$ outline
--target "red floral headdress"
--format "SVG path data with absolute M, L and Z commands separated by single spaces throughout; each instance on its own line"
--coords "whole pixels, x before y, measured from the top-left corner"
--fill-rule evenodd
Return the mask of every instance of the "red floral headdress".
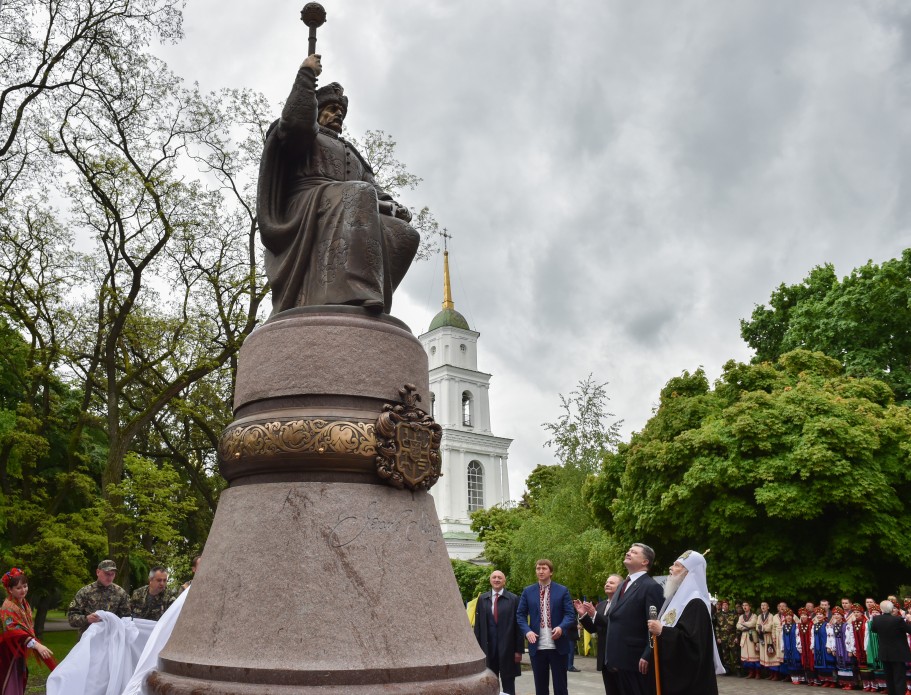
M 22 575 L 23 573 L 21 569 L 14 567 L 2 576 L 2 582 L 6 590 L 9 592 L 12 579 L 16 578 Z

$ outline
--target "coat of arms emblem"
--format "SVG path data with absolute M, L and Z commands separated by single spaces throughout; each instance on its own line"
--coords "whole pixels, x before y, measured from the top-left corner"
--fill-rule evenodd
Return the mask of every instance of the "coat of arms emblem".
M 424 411 L 417 407 L 420 397 L 414 384 L 407 384 L 399 390 L 401 403 L 384 405 L 383 412 L 378 419 L 375 428 L 377 447 L 376 465 L 379 476 L 397 488 L 428 489 L 433 486 L 441 475 L 441 459 L 439 451 L 443 429 Z

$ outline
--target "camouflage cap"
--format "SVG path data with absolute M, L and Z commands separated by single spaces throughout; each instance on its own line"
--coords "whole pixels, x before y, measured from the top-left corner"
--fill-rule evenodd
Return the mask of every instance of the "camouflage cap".
M 109 571 L 116 571 L 117 567 L 115 561 L 107 559 L 100 562 L 97 567 L 98 570 Z

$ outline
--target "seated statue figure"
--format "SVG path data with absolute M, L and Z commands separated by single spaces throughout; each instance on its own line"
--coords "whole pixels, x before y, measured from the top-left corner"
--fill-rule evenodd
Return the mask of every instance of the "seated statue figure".
M 272 291 L 273 314 L 296 307 L 319 305 L 358 305 L 377 313 L 390 311 L 393 291 L 400 284 L 416 253 L 421 237 L 410 225 L 411 211 L 395 202 L 374 180 L 373 172 L 360 153 L 340 136 L 349 101 L 338 82 L 316 89 L 316 80 L 322 70 L 319 54 L 310 55 L 301 65 L 280 119 L 273 123 L 267 134 L 258 181 L 257 210 L 261 238 L 265 248 L 265 264 Z

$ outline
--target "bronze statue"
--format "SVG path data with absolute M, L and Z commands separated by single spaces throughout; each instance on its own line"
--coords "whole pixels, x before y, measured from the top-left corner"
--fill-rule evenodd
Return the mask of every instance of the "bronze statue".
M 260 167 L 257 209 L 261 238 L 265 248 L 265 263 L 272 290 L 273 314 L 296 307 L 319 305 L 359 305 L 377 313 L 390 311 L 393 291 L 400 284 L 416 253 L 421 237 L 409 224 L 411 216 L 409 209 L 399 205 L 375 182 L 371 168 L 355 147 L 339 136 L 349 103 L 340 84 L 333 83 L 317 89 L 315 84 L 322 69 L 319 54 L 311 54 L 302 63 L 281 117 L 269 128 Z

